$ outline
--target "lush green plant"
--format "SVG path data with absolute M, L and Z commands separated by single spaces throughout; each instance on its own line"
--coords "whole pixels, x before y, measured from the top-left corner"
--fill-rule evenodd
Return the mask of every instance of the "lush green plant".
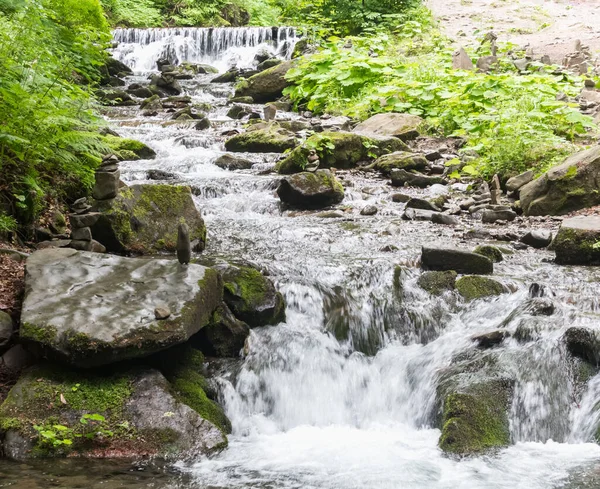
M 21 222 L 30 222 L 43 207 L 43 200 L 49 193 L 59 197 L 75 197 L 92 184 L 94 170 L 105 147 L 98 135 L 90 131 L 98 122 L 93 112 L 94 103 L 87 84 L 99 78 L 99 66 L 103 64 L 105 57 L 104 47 L 111 37 L 98 0 L 3 0 L 0 4 L 0 118 L 0 197 L 11 204 L 14 213 Z
M 106 421 L 105 417 L 99 414 L 85 414 L 80 418 L 79 422 L 76 426 L 72 427 L 60 424 L 55 424 L 35 425 L 34 428 L 39 434 L 39 447 L 52 450 L 70 448 L 77 439 L 93 439 L 99 437 L 104 437 L 109 438 L 114 435 L 113 431 L 106 428 Z
M 0 212 L 0 235 L 5 233 L 14 232 L 17 228 L 17 223 L 14 217 L 6 215 L 5 213 Z
M 288 77 L 295 84 L 285 91 L 296 104 L 318 113 L 329 112 L 363 119 L 377 112 L 405 112 L 423 117 L 432 133 L 465 137 L 468 141 L 465 149 L 477 157 L 472 166 L 484 174 L 510 174 L 533 168 L 541 171 L 574 150 L 573 140 L 592 126 L 592 120 L 579 112 L 576 105 L 557 100 L 559 93 L 573 98 L 580 90 L 582 79 L 563 74 L 553 74 L 552 69 L 541 65 L 533 65 L 529 73 L 522 77 L 510 63 L 503 63 L 497 72 L 488 74 L 452 69 L 452 54 L 425 10 L 419 9 L 413 18 L 404 22 L 394 35 L 380 34 L 373 36 L 329 40 L 317 54 L 303 58 L 297 67 L 289 72 Z

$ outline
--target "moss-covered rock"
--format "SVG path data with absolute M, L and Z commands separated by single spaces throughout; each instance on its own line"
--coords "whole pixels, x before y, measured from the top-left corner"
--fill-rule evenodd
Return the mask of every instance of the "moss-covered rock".
M 465 300 L 470 301 L 477 299 L 501 295 L 506 289 L 503 284 L 491 278 L 474 275 L 462 277 L 456 281 L 455 287 L 458 292 Z
M 112 153 L 114 153 L 121 161 L 147 159 L 154 159 L 157 153 L 145 144 L 139 141 L 130 139 L 122 138 L 108 134 L 103 137 L 104 141 L 109 147 Z
M 564 220 L 551 246 L 556 254 L 556 263 L 561 264 L 577 265 L 600 264 L 600 217 L 594 216 L 581 216 Z
M 177 230 L 180 223 L 186 223 L 190 230 L 190 237 L 194 251 L 203 251 L 206 241 L 206 227 L 200 213 L 195 206 L 189 187 L 181 186 L 143 184 L 121 188 L 117 197 L 111 200 L 94 202 L 93 210 L 102 214 L 92 227 L 93 238 L 100 242 L 111 252 L 149 254 L 164 251 L 175 251 L 177 242 Z
M 199 333 L 192 338 L 193 344 L 207 355 L 218 357 L 238 357 L 250 332 L 249 326 L 236 318 L 227 306 L 223 304 L 215 311 L 211 320 L 210 324 L 201 329 Z
M 600 146 L 596 146 L 571 156 L 563 163 L 553 168 L 535 180 L 520 188 L 520 201 L 521 207 L 526 215 L 556 215 L 565 214 L 572 211 L 600 204 L 600 195 L 597 184 L 600 174 Z
M 234 152 L 281 153 L 294 148 L 298 145 L 295 135 L 291 132 L 284 129 L 275 123 L 272 123 L 260 128 L 252 128 L 246 132 L 232 137 L 226 141 L 225 148 L 229 151 Z
M 421 154 L 414 153 L 403 151 L 399 151 L 379 157 L 373 164 L 372 167 L 380 172 L 385 176 L 389 176 L 394 169 L 415 170 L 422 170 L 427 167 L 428 163 L 425 157 Z
M 145 356 L 185 342 L 212 320 L 213 313 L 222 302 L 223 286 L 218 271 L 194 264 L 183 267 L 175 260 L 137 259 L 55 248 L 38 251 L 29 257 L 26 264 L 26 293 L 22 309 L 20 338 L 45 355 L 81 367 L 92 367 Z M 156 319 L 155 312 L 156 308 L 168 309 L 169 315 L 163 319 Z
M 420 276 L 417 283 L 423 289 L 433 295 L 440 296 L 443 292 L 454 289 L 457 275 L 456 271 L 427 271 Z
M 192 402 L 188 405 L 176 394 L 163 376 L 155 370 L 138 369 L 117 373 L 98 373 L 69 371 L 55 366 L 38 366 L 23 375 L 0 408 L 0 440 L 4 454 L 9 458 L 20 460 L 36 457 L 79 456 L 85 457 L 134 458 L 153 456 L 164 458 L 178 458 L 210 454 L 227 446 L 227 440 L 222 430 L 195 410 Z
M 273 283 L 259 271 L 254 268 L 247 266 L 228 265 L 220 268 L 224 284 L 224 301 L 238 319 L 248 324 L 251 328 L 268 325 L 274 325 L 285 320 L 285 303 L 283 297 L 276 289 Z
M 235 97 L 251 97 L 257 103 L 262 103 L 274 101 L 281 97 L 284 89 L 288 87 L 291 83 L 284 77 L 293 66 L 294 61 L 286 61 L 263 71 L 241 82 L 236 86 Z
M 492 449 L 502 448 L 509 445 L 510 439 L 508 412 L 513 390 L 513 383 L 507 379 L 494 379 L 457 389 L 447 394 L 444 401 L 442 424 L 442 432 L 439 442 L 440 448 L 447 453 L 463 456 L 480 454 Z
M 498 247 L 490 245 L 482 245 L 476 247 L 473 251 L 474 253 L 482 255 L 486 257 L 495 263 L 503 262 L 503 256 L 502 252 Z
M 388 137 L 368 136 L 347 132 L 324 132 L 313 135 L 307 139 L 305 143 L 291 152 L 287 158 L 278 163 L 276 170 L 282 174 L 290 174 L 303 171 L 309 164 L 308 158 L 312 151 L 316 151 L 319 158 L 321 168 L 354 168 L 359 162 L 368 161 L 385 154 L 401 151 L 408 151 L 408 147 L 403 142 L 396 138 Z
M 321 208 L 336 204 L 342 201 L 345 195 L 343 186 L 341 184 L 329 170 L 319 170 L 314 173 L 306 172 L 295 174 L 282 179 L 277 189 L 277 193 L 282 203 L 296 208 L 307 209 L 314 209 Z

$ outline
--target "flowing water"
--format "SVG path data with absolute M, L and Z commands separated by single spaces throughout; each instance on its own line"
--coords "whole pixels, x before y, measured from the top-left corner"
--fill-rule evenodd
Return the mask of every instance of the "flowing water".
M 243 155 L 256 163 L 251 170 L 230 172 L 212 164 L 224 151 L 222 133 L 241 124 L 224 116 L 232 86 L 211 84 L 208 74 L 183 83 L 195 102 L 211 103 L 212 130 L 196 131 L 191 124 L 167 124 L 165 116 L 143 117 L 133 108 L 109 110 L 108 119 L 122 136 L 140 139 L 158 151 L 156 160 L 122 163 L 122 177 L 129 183 L 147 182 L 147 170 L 158 169 L 174 173 L 175 183 L 190 185 L 210 231 L 206 254 L 250 261 L 268 272 L 288 301 L 286 323 L 252 330 L 247 354 L 236 369 L 220 380 L 223 403 L 234 427 L 227 450 L 213 458 L 182 462 L 162 472 L 149 467 L 104 468 L 81 475 L 81 464 L 71 462 L 74 474 L 55 474 L 63 465 L 42 469 L 9 464 L 0 469 L 13 484 L 0 487 L 59 487 L 113 487 L 311 489 L 532 489 L 600 487 L 600 447 L 591 442 L 599 421 L 600 377 L 592 378 L 582 392 L 576 392 L 561 337 L 569 326 L 595 327 L 599 319 L 600 270 L 562 267 L 550 263 L 551 253 L 529 250 L 508 253 L 494 274 L 514 291 L 497 298 L 464 304 L 451 294 L 436 299 L 417 287 L 419 247 L 436 242 L 473 248 L 475 242 L 462 242 L 463 230 L 421 222 L 401 221 L 403 205 L 390 202 L 391 189 L 385 180 L 356 172 L 339 173 L 347 188 L 342 218 L 324 218 L 317 212 L 282 211 L 274 191 L 279 177 L 269 172 L 279 155 Z M 436 392 L 440 378 L 459 355 L 478 354 L 470 337 L 503 327 L 512 333 L 526 325 L 537 332 L 537 340 L 522 345 L 512 338 L 491 352 L 496 370 L 516 381 L 510 414 L 511 446 L 494 454 L 460 461 L 445 456 L 437 447 L 439 408 Z M 116 38 L 126 43 L 117 48 L 118 56 L 139 71 L 146 71 L 170 43 L 182 52 L 204 37 L 206 30 L 162 31 L 117 31 Z M 247 34 L 223 34 L 216 54 L 193 53 L 187 60 L 215 61 L 240 48 L 251 54 L 259 48 L 268 31 L 255 30 Z M 552 316 L 534 316 L 528 288 L 534 282 L 545 286 L 545 294 L 557 308 Z M 376 204 L 380 213 L 371 217 L 359 216 L 360 209 L 370 204 Z M 401 265 L 401 288 L 394 288 L 394 266 Z M 268 48 L 281 52 L 272 30 Z M 298 114 L 278 113 L 279 119 L 298 119 Z M 439 189 L 412 192 L 424 196 Z

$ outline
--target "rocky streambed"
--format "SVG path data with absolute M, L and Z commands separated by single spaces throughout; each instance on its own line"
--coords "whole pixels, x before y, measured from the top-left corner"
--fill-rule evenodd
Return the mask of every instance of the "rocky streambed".
M 358 126 L 350 119 L 294 113 L 280 96 L 285 62 L 276 64 L 236 88 L 207 67 L 171 67 L 146 75 L 113 76 L 126 84 L 121 89 L 106 89 L 107 99 L 120 103 L 105 110 L 112 129 L 117 135 L 143 142 L 151 151 L 134 161 L 126 152 L 102 166 L 112 190 L 73 211 L 94 240 L 109 251 L 146 257 L 132 258 L 72 249 L 74 241 L 50 242 L 28 259 L 28 286 L 20 333 L 30 349 L 52 363 L 26 372 L 2 407 L 5 455 L 23 460 L 39 442 L 37 425 L 59 440 L 72 439 L 80 455 L 98 457 L 160 456 L 176 464 L 120 467 L 107 477 L 107 464 L 81 475 L 76 461 L 49 469 L 55 462 L 32 462 L 25 466 L 0 461 L 0 473 L 14 485 L 22 476 L 33 488 L 53 478 L 66 488 L 112 481 L 119 487 L 148 487 L 144 475 L 159 470 L 158 487 L 318 487 L 322 488 L 395 487 L 419 488 L 586 487 L 595 480 L 600 449 L 595 442 L 600 416 L 596 408 L 600 387 L 597 375 L 598 269 L 556 264 L 561 248 L 547 249 L 558 232 L 582 236 L 563 264 L 595 262 L 595 219 L 563 223 L 555 217 L 523 217 L 517 193 L 532 195 L 530 202 L 556 202 L 562 189 L 569 211 L 589 195 L 576 191 L 599 162 L 593 150 L 542 185 L 527 174 L 509 182 L 451 181 L 448 163 L 459 157 L 460 139 L 437 140 L 419 136 L 419 120 L 397 115 L 380 116 Z M 182 218 L 197 232 L 195 262 L 185 267 L 174 260 L 176 226 Z M 45 444 L 45 453 L 74 453 L 68 445 Z M 57 467 L 71 467 L 72 475 L 56 474 Z

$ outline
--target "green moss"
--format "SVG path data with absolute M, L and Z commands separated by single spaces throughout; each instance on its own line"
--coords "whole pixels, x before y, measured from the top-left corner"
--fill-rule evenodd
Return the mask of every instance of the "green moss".
M 503 255 L 500 249 L 497 247 L 489 245 L 483 245 L 481 246 L 477 246 L 473 251 L 474 253 L 485 256 L 495 263 L 503 262 Z
M 41 343 L 51 344 L 56 341 L 57 333 L 57 328 L 50 326 L 44 326 L 40 327 L 30 323 L 23 323 L 20 328 L 20 337 L 25 340 L 29 340 Z
M 600 262 L 600 248 L 596 246 L 598 239 L 598 233 L 591 231 L 578 230 L 564 227 L 561 227 L 554 240 L 551 245 L 551 249 L 556 252 L 556 264 L 591 264 Z
M 431 294 L 437 296 L 448 290 L 453 290 L 456 282 L 457 274 L 455 271 L 427 271 L 420 276 L 417 282 L 419 286 Z
M 122 138 L 110 135 L 103 136 L 104 141 L 109 147 L 112 153 L 116 154 L 121 160 L 130 160 L 149 159 L 153 158 L 157 155 L 152 149 L 142 142 L 135 140 Z
M 564 180 L 570 180 L 576 177 L 578 173 L 576 165 L 572 165 L 574 166 L 569 167 L 567 171 L 563 177 L 561 178 Z
M 258 270 L 248 267 L 241 267 L 239 272 L 236 274 L 234 282 L 226 282 L 224 285 L 225 289 L 233 295 L 239 296 L 251 307 L 261 304 L 264 300 L 269 289 L 264 277 Z
M 282 129 L 277 124 L 270 124 L 267 128 L 253 130 L 234 136 L 226 141 L 225 146 L 228 151 L 237 152 L 282 153 L 297 146 L 297 142 L 295 136 L 291 133 Z
M 506 291 L 503 285 L 495 280 L 486 277 L 478 276 L 466 276 L 457 280 L 455 285 L 456 289 L 463 298 L 468 301 L 488 297 L 500 295 Z

